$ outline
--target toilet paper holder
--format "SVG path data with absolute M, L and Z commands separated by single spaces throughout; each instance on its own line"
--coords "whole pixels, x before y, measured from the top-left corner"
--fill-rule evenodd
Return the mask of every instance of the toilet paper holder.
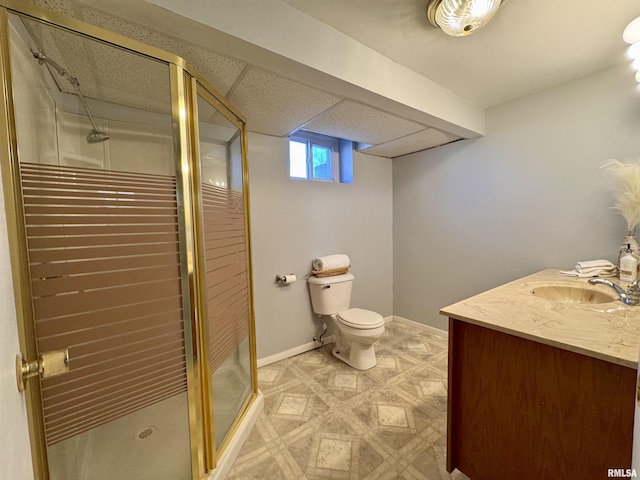
M 293 272 L 289 274 L 276 274 L 275 278 L 277 283 L 284 284 L 288 284 L 293 283 L 298 280 L 296 276 Z

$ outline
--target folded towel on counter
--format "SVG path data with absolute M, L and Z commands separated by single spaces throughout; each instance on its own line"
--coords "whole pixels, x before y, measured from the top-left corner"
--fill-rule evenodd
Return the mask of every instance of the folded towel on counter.
M 595 277 L 609 277 L 616 276 L 618 272 L 618 268 L 612 263 L 606 260 L 595 260 L 591 261 L 583 261 L 577 262 L 573 270 L 569 271 L 559 271 L 561 275 L 573 276 L 582 278 Z
M 576 263 L 575 269 L 578 271 L 583 271 L 596 268 L 609 270 L 617 267 L 608 260 L 600 259 L 601 260 L 584 261 L 580 261 Z
M 345 254 L 333 254 L 331 255 L 323 256 L 314 258 L 312 262 L 312 267 L 314 271 L 319 272 L 338 269 L 342 268 L 346 268 L 350 267 L 350 258 Z
M 575 270 L 569 271 L 559 271 L 559 274 L 568 276 L 572 276 L 581 278 L 602 277 L 615 277 L 618 273 L 616 267 L 615 271 L 603 270 L 596 270 L 585 272 L 579 272 Z

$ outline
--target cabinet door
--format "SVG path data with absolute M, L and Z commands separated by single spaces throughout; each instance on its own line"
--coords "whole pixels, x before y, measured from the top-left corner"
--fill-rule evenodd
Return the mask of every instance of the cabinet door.
M 634 424 L 633 437 L 633 446 L 632 467 L 636 472 L 640 472 L 640 376 L 636 380 L 635 410 Z
M 511 335 L 451 319 L 449 331 L 449 405 L 447 466 L 449 471 L 457 468 L 474 480 L 549 479 L 578 478 L 587 480 L 607 478 L 608 469 L 628 469 L 630 465 L 634 407 L 631 397 L 635 387 L 636 370 Z

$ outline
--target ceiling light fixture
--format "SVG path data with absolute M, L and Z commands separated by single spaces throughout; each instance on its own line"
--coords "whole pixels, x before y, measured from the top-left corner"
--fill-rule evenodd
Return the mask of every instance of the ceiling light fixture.
M 440 28 L 447 34 L 453 36 L 463 36 L 471 34 L 486 24 L 494 16 L 498 9 L 505 0 L 429 0 L 427 8 L 427 16 L 431 24 Z
M 633 59 L 632 68 L 636 71 L 635 78 L 638 83 L 640 83 L 640 17 L 637 17 L 629 23 L 623 32 L 623 39 L 626 43 L 631 44 L 631 46 L 628 51 L 628 55 Z

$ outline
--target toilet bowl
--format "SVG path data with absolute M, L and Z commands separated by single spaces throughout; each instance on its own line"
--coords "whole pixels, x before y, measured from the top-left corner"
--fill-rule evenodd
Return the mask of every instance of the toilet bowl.
M 361 370 L 366 370 L 375 366 L 377 362 L 375 353 L 374 344 L 383 334 L 385 330 L 383 317 L 377 313 L 363 309 L 353 308 L 331 316 L 335 326 L 336 343 L 332 351 L 333 355 L 354 368 Z
M 326 277 L 310 277 L 308 280 L 314 312 L 320 315 L 326 315 L 331 317 L 335 326 L 336 343 L 332 351 L 334 356 L 354 368 L 364 370 L 374 367 L 376 363 L 374 344 L 383 334 L 385 330 L 383 317 L 375 312 L 358 308 L 349 308 L 353 281 L 355 277 L 349 273 Z

